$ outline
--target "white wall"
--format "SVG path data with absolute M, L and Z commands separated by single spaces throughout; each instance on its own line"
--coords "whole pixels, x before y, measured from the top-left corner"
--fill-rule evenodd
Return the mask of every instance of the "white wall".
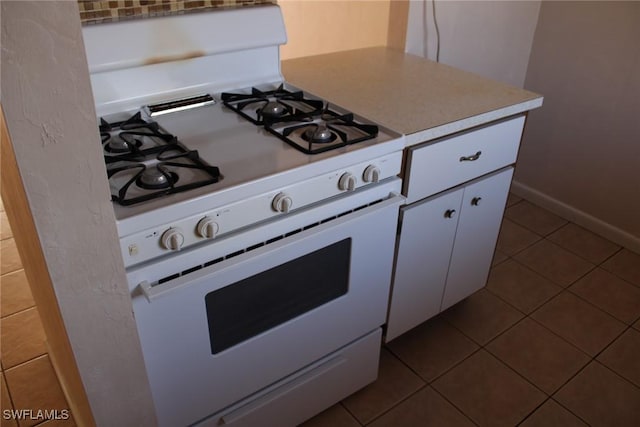
M 640 252 L 640 61 L 640 2 L 594 1 L 459 1 L 437 0 L 436 13 L 441 35 L 440 62 L 543 94 L 545 98 L 543 107 L 530 113 L 521 148 L 513 186 L 514 191 L 547 208 L 631 249 Z M 430 0 L 411 0 L 406 51 L 436 60 L 436 39 Z
M 469 1 L 437 0 L 436 5 L 436 15 L 440 36 L 440 62 L 490 78 L 520 87 L 524 84 L 527 67 L 540 7 L 540 0 L 530 1 Z M 437 40 L 433 17 L 432 0 L 411 0 L 410 4 L 406 46 L 406 52 L 436 60 Z
M 545 103 L 542 108 L 531 113 L 524 136 L 515 177 L 518 191 L 535 201 L 623 245 L 640 252 L 640 2 L 546 2 L 542 4 L 525 84 L 528 89 L 544 94 Z
M 121 255 L 102 153 L 81 31 L 77 1 L 1 1 L 2 57 L 2 103 L 18 166 L 45 260 L 60 310 L 96 423 L 100 426 L 143 426 L 155 424 L 155 416 L 134 319 Z

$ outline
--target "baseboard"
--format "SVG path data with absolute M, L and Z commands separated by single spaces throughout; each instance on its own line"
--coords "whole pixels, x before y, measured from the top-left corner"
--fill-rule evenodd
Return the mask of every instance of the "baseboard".
M 519 182 L 514 180 L 511 186 L 511 192 L 518 196 L 523 198 L 589 230 L 611 241 L 629 249 L 634 252 L 640 253 L 640 238 L 629 233 L 601 220 L 576 208 L 551 197 L 548 195 Z

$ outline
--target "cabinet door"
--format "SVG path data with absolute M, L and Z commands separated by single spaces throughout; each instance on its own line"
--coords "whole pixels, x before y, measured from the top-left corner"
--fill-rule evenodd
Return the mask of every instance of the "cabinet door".
M 386 342 L 391 340 L 440 312 L 440 306 L 456 230 L 463 190 L 459 189 L 406 207 L 401 210 L 402 223 L 398 246 L 394 278 L 387 328 Z M 447 211 L 456 211 L 448 216 Z
M 493 257 L 504 209 L 513 172 L 513 168 L 508 168 L 480 180 L 465 187 L 458 227 L 442 302 L 441 311 L 465 298 L 485 285 Z

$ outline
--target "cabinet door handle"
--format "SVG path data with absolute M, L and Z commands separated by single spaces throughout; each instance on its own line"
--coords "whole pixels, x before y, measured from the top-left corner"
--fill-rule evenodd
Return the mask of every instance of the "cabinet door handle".
M 461 162 L 466 161 L 474 161 L 479 159 L 482 153 L 481 151 L 477 151 L 474 155 L 460 157 L 459 161 Z
M 451 219 L 455 217 L 456 215 L 456 210 L 454 209 L 449 209 L 445 211 L 444 216 L 446 218 Z
M 471 201 L 471 205 L 476 206 L 480 205 L 482 198 L 483 197 L 474 197 Z

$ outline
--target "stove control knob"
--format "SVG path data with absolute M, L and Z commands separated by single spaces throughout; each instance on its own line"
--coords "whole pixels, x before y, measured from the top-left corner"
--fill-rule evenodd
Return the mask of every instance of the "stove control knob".
M 272 208 L 277 212 L 285 213 L 289 212 L 292 206 L 292 201 L 291 197 L 286 194 L 281 192 L 276 195 L 272 201 Z
M 343 191 L 352 191 L 355 189 L 356 185 L 356 178 L 352 173 L 346 172 L 340 178 L 338 184 L 338 188 Z
M 180 229 L 176 228 L 170 228 L 164 232 L 161 237 L 161 243 L 165 248 L 169 250 L 176 251 L 180 250 L 184 243 L 184 237 Z
M 218 223 L 214 221 L 210 216 L 205 216 L 197 223 L 196 230 L 198 235 L 203 238 L 210 239 L 215 237 L 219 231 L 219 227 Z
M 363 173 L 363 178 L 364 182 L 371 183 L 376 183 L 379 181 L 380 175 L 380 170 L 377 166 L 373 165 L 368 165 L 365 169 Z

